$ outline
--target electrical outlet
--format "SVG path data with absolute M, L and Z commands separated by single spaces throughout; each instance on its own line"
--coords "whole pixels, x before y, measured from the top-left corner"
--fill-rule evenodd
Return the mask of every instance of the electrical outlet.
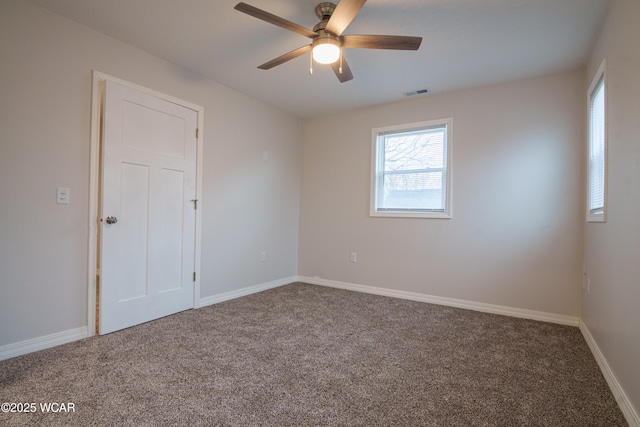
M 591 282 L 589 278 L 587 280 L 586 291 L 587 289 L 587 294 L 591 295 Z
M 261 262 L 266 262 L 267 260 L 267 253 L 266 251 L 262 251 L 261 253 L 261 257 L 260 258 Z
M 352 263 L 356 263 L 357 261 L 357 253 L 355 252 L 351 252 L 350 259 L 350 260 Z

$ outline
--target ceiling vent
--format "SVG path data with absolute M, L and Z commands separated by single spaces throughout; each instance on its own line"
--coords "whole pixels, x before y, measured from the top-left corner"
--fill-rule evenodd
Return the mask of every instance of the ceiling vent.
M 410 92 L 406 92 L 403 94 L 407 97 L 415 96 L 417 95 L 421 95 L 429 93 L 428 89 L 421 89 L 414 91 Z

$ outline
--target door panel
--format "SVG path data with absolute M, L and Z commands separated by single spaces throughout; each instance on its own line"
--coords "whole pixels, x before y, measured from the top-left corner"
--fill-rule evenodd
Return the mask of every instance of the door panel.
M 196 139 L 197 113 L 189 108 L 106 80 L 104 96 L 102 152 L 101 257 L 100 333 L 103 334 L 178 312 L 193 307 L 194 295 L 193 273 L 195 265 L 195 210 L 192 202 L 196 193 Z M 117 222 L 108 225 L 105 220 L 109 216 L 117 218 Z
M 150 107 L 125 100 L 123 107 L 123 143 L 125 147 L 181 158 L 185 158 L 185 128 L 187 124 L 184 118 L 174 115 L 172 111 L 160 111 Z M 180 110 L 174 112 L 179 114 Z
M 154 270 L 154 279 L 158 284 L 158 292 L 164 292 L 177 289 L 183 286 L 182 279 L 182 260 L 183 250 L 182 246 L 183 240 L 182 235 L 183 217 L 184 213 L 181 205 L 172 202 L 172 198 L 178 193 L 183 199 L 183 172 L 166 169 L 162 169 L 158 177 L 158 186 L 164 190 L 158 194 L 157 205 L 158 216 L 163 222 L 157 224 L 158 230 L 152 235 L 153 239 L 159 239 L 159 241 L 150 240 L 150 247 L 154 254 L 153 259 L 164 259 Z M 158 249 L 165 251 L 164 255 L 154 253 Z
M 120 269 L 116 283 L 118 287 L 118 302 L 123 302 L 128 300 L 147 296 L 147 242 L 148 238 L 147 227 L 149 190 L 149 167 L 145 165 L 138 165 L 122 162 L 121 167 L 121 208 L 118 223 L 110 227 L 109 231 L 118 241 L 121 260 L 125 261 L 120 264 Z

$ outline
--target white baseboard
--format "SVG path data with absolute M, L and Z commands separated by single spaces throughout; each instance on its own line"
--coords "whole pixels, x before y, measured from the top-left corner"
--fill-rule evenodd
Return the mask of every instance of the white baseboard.
M 4 360 L 23 355 L 40 350 L 64 344 L 88 337 L 88 326 L 65 331 L 6 345 L 0 347 L 0 360 Z M 229 300 L 259 292 L 292 283 L 297 281 L 296 276 L 265 283 L 199 299 L 197 308 Z
M 585 323 L 581 319 L 579 327 L 588 345 L 604 376 L 607 383 L 630 427 L 640 427 L 640 414 L 635 409 L 611 369 L 607 361 Z
M 579 318 L 575 317 L 544 312 L 522 309 L 450 298 L 434 296 L 430 295 L 412 292 L 389 289 L 330 280 L 314 277 L 298 276 L 297 281 L 312 284 L 391 297 L 435 304 L 454 307 L 489 313 L 509 316 L 536 320 L 572 326 L 578 326 L 579 322 Z
M 86 326 L 60 332 L 7 345 L 0 347 L 0 360 L 4 360 L 33 352 L 60 345 L 85 338 L 88 336 L 88 330 Z
M 197 308 L 199 308 L 245 296 L 256 293 L 293 283 L 297 281 L 297 277 L 294 276 L 251 286 L 231 291 L 202 298 L 198 300 Z

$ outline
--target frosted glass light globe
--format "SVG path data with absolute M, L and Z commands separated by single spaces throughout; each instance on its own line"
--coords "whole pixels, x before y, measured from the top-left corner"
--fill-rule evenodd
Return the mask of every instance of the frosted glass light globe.
M 317 62 L 321 64 L 330 64 L 335 62 L 339 59 L 340 53 L 340 49 L 337 45 L 330 43 L 321 43 L 316 45 L 313 49 L 313 59 Z

